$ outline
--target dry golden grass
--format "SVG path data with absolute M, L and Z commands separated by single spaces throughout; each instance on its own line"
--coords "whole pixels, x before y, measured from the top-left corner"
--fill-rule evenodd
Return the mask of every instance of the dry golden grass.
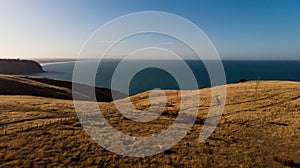
M 0 167 L 120 167 L 282 167 L 286 166 L 295 167 L 300 167 L 300 83 L 294 82 L 272 81 L 260 81 L 228 85 L 225 110 L 218 126 L 214 132 L 205 143 L 199 142 L 198 138 L 203 122 L 206 117 L 211 97 L 209 88 L 199 90 L 201 98 L 197 119 L 190 132 L 176 145 L 163 153 L 154 156 L 137 158 L 121 156 L 108 151 L 95 143 L 85 132 L 76 118 L 72 101 L 28 96 L 0 96 Z M 178 111 L 180 99 L 177 95 L 177 91 L 166 91 L 168 101 L 163 113 L 156 119 L 147 123 L 141 123 L 125 119 L 115 108 L 114 103 L 98 103 L 108 121 L 118 130 L 129 135 L 142 136 L 149 136 L 162 131 L 172 124 L 176 117 Z M 137 109 L 147 109 L 150 105 L 148 97 L 149 91 L 130 97 Z

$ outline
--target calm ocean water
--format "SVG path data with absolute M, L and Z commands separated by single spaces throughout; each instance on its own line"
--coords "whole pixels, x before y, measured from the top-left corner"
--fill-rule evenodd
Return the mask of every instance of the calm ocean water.
M 228 61 L 223 61 L 223 64 L 225 71 L 227 83 L 233 83 L 237 82 L 241 79 L 254 80 L 279 80 L 300 81 L 300 61 Z M 134 94 L 155 88 L 168 89 L 179 89 L 176 80 L 167 72 L 157 68 L 147 68 L 137 73 L 131 81 L 129 89 L 129 94 Z M 42 76 L 50 78 L 72 81 L 72 74 L 74 66 L 74 62 L 67 63 L 47 64 L 42 66 L 48 73 L 32 74 L 38 76 Z M 119 62 L 118 60 L 103 60 L 99 66 L 95 80 L 95 85 L 104 87 L 111 88 L 111 80 L 113 73 Z M 188 60 L 186 62 L 193 72 L 200 88 L 210 87 L 210 81 L 205 67 L 202 61 Z M 175 67 L 179 72 L 181 68 L 178 61 L 173 60 L 163 61 L 165 65 Z M 142 63 L 141 61 L 128 60 L 128 69 L 132 68 L 136 65 Z M 79 63 L 84 67 L 90 67 L 96 64 L 94 61 L 84 61 Z M 212 66 L 215 61 L 211 61 Z M 82 75 L 89 75 L 88 71 L 87 73 Z M 91 83 L 87 82 L 85 83 L 89 84 Z M 162 61 L 157 61 L 161 63 Z

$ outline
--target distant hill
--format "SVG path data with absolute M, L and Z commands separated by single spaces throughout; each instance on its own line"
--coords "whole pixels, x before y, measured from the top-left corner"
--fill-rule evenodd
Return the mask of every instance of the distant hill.
M 29 60 L 11 59 L 0 59 L 0 74 L 10 74 L 17 75 L 29 73 L 40 73 L 44 72 L 44 71 L 41 65 L 38 63 L 34 61 Z
M 73 100 L 72 91 L 72 82 L 38 77 L 13 76 L 11 75 L 0 75 L 0 95 L 20 95 L 37 96 L 49 98 L 63 99 L 68 100 Z M 81 90 L 76 91 L 77 97 L 80 100 L 93 100 L 93 95 L 88 95 L 82 92 L 82 90 L 86 90 L 88 89 L 95 93 L 97 101 L 102 102 L 108 102 L 112 101 L 112 92 L 116 93 L 117 98 L 123 98 L 128 96 L 120 92 L 105 88 L 98 87 L 94 88 L 94 87 L 82 84 L 76 84 L 80 87 L 76 87 Z

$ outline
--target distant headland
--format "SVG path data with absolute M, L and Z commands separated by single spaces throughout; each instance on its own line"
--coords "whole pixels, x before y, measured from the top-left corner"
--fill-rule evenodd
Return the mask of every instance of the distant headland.
M 34 61 L 30 60 L 11 59 L 0 59 L 0 74 L 6 74 L 19 75 L 31 73 L 40 73 L 45 72 L 40 64 Z

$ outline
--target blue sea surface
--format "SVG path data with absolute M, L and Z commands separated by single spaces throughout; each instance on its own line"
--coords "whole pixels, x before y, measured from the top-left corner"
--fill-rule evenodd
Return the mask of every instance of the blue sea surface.
M 233 83 L 237 82 L 241 79 L 252 80 L 277 80 L 300 81 L 300 61 L 262 61 L 230 60 L 224 60 L 223 64 L 226 76 L 226 83 Z M 129 92 L 131 95 L 156 88 L 165 89 L 180 89 L 175 78 L 170 73 L 158 68 L 146 68 L 136 74 L 132 79 L 129 86 Z M 68 62 L 66 63 L 56 63 L 43 65 L 44 70 L 48 72 L 44 73 L 34 74 L 33 75 L 57 79 L 72 81 L 72 77 L 75 62 Z M 120 60 L 102 60 L 98 68 L 95 80 L 95 85 L 103 87 L 111 88 L 111 82 L 114 71 L 120 62 Z M 211 86 L 207 71 L 202 61 L 194 60 L 187 60 L 185 61 L 192 71 L 197 81 L 199 88 L 205 88 Z M 128 70 L 129 70 L 137 65 L 142 63 L 146 64 L 150 61 L 155 64 L 155 62 L 177 69 L 180 75 L 181 65 L 177 60 L 127 60 Z M 93 61 L 82 61 L 76 63 L 83 67 L 89 68 L 97 65 L 97 62 Z M 83 71 L 82 76 L 89 76 L 91 73 Z M 215 61 L 209 61 L 210 65 L 214 66 Z M 186 87 L 182 89 L 195 89 Z M 88 85 L 92 82 L 86 81 Z M 188 83 L 190 81 L 184 81 Z

